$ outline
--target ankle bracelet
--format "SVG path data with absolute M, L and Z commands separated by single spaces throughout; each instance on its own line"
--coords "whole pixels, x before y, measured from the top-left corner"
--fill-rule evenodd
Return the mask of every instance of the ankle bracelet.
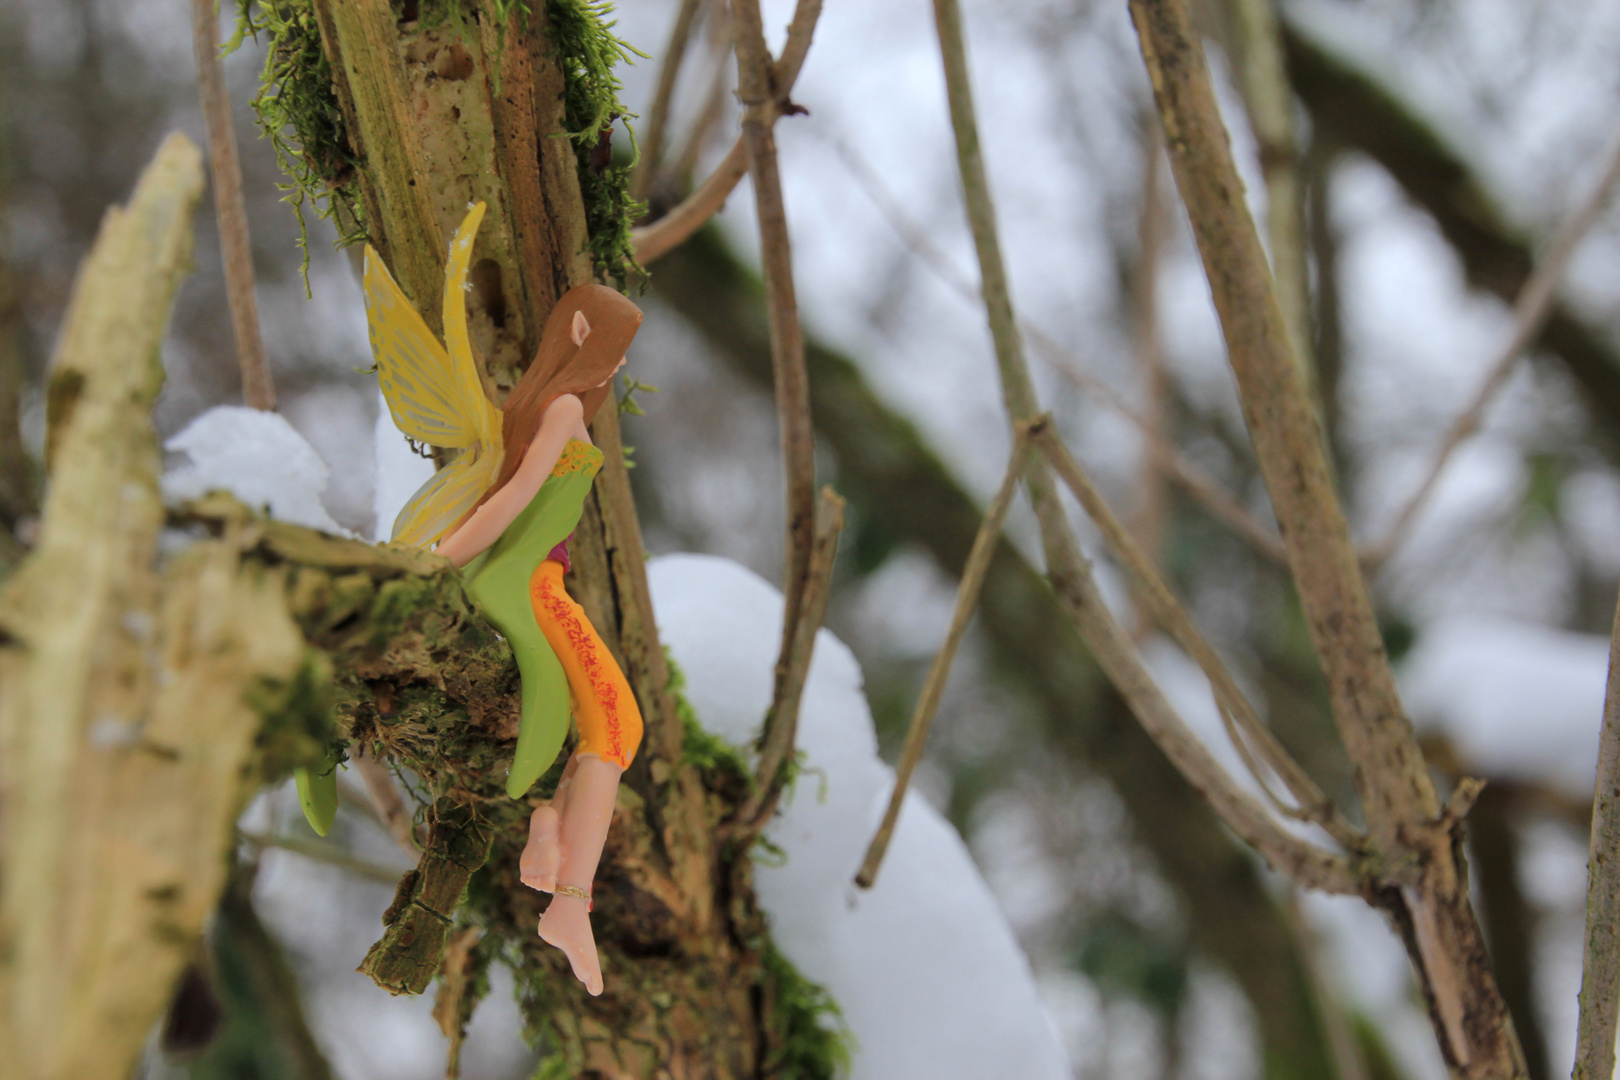
M 594 904 L 591 890 L 579 886 L 558 884 L 553 891 L 556 896 L 569 896 L 585 900 L 588 905 L 588 910 L 594 910 Z

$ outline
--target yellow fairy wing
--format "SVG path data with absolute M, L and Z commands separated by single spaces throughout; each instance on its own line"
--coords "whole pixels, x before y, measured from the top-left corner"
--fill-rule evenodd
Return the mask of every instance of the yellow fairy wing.
M 498 447 L 492 449 L 485 444 L 476 442 L 438 471 L 410 499 L 397 517 L 392 530 L 392 539 L 420 547 L 428 547 L 440 540 L 494 482 L 500 469 L 503 455 Z
M 465 294 L 474 238 L 485 211 L 485 203 L 473 205 L 449 245 L 442 313 L 449 352 L 441 348 L 369 246 L 365 274 L 368 314 L 382 387 L 397 425 L 409 436 L 443 447 L 464 448 L 462 453 L 433 476 L 408 502 L 394 523 L 393 539 L 425 548 L 437 542 L 495 482 L 504 456 L 500 413 L 485 394 L 472 351 L 466 317 Z
M 463 414 L 473 426 L 479 439 L 490 445 L 498 445 L 501 440 L 501 415 L 485 394 L 472 351 L 467 326 L 465 294 L 474 238 L 485 213 L 486 204 L 479 202 L 472 205 L 449 245 L 443 303 L 443 321 L 450 368 Z
M 467 447 L 481 436 L 481 419 L 467 411 L 448 356 L 404 295 L 373 248 L 367 244 L 364 260 L 363 287 L 371 345 L 377 365 L 380 385 L 396 425 L 407 437 L 432 445 L 452 448 Z

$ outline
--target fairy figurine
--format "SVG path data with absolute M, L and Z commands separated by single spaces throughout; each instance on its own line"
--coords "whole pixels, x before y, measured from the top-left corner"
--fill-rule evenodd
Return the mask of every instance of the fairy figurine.
M 406 437 L 459 452 L 408 501 L 393 525 L 393 540 L 435 549 L 462 570 L 466 592 L 507 639 L 516 657 L 522 682 L 519 736 L 506 786 L 508 796 L 520 800 L 556 758 L 574 714 L 581 738 L 551 801 L 534 810 L 519 869 L 524 884 L 554 895 L 537 927 L 540 938 L 564 950 L 575 974 L 593 996 L 602 993 L 600 966 L 589 920 L 591 887 L 611 820 L 618 784 L 641 742 L 642 720 L 633 693 L 611 654 L 562 582 L 569 565 L 567 544 L 604 457 L 587 432 L 642 321 L 641 310 L 605 285 L 582 285 L 563 294 L 549 315 L 536 356 L 498 410 L 487 398 L 475 364 L 467 329 L 465 285 L 475 235 L 486 207 L 473 206 L 450 243 L 443 302 L 445 346 L 440 346 L 370 246 L 365 251 L 363 283 L 370 334 L 382 391 L 395 423 Z

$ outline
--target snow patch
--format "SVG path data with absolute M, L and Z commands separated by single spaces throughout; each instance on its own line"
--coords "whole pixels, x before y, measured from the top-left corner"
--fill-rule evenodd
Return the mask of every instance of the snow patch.
M 165 451 L 186 453 L 188 462 L 167 471 L 162 480 L 163 496 L 170 505 L 199 497 L 216 490 L 225 490 L 255 509 L 265 509 L 274 519 L 348 537 L 355 535 L 335 523 L 321 501 L 330 477 L 330 469 L 308 442 L 280 414 L 239 406 L 218 406 L 202 413 L 165 443 Z
M 373 539 L 384 542 L 391 538 L 394 520 L 412 496 L 434 475 L 434 462 L 415 453 L 394 423 L 388 407 L 379 388 L 377 413 L 373 433 L 373 445 L 375 469 Z
M 809 765 L 767 835 L 787 854 L 784 865 L 757 864 L 756 885 L 777 945 L 808 977 L 826 986 L 840 1005 L 857 1041 L 852 1080 L 970 1076 L 984 1080 L 1056 1080 L 1073 1075 L 1056 1030 L 1041 1002 L 1025 956 L 958 834 L 927 802 L 910 793 L 874 890 L 860 891 L 851 882 L 892 788 L 893 771 L 881 761 L 858 662 L 846 646 L 822 629 L 805 689 L 797 739 Z M 707 728 L 741 746 L 753 739 L 769 703 L 782 619 L 782 596 L 761 578 L 733 562 L 709 556 L 677 555 L 653 559 L 647 568 L 661 633 L 687 678 L 685 695 Z
M 1478 617 L 1441 619 L 1426 629 L 1400 670 L 1403 698 L 1416 724 L 1445 734 L 1458 752 L 1465 767 L 1486 777 L 1547 783 L 1572 796 L 1583 799 L 1592 796 L 1610 643 L 1605 639 L 1512 620 Z

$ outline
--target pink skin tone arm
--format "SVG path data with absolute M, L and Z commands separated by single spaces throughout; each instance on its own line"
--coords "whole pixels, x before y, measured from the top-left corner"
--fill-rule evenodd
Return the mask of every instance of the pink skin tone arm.
M 549 405 L 517 471 L 508 483 L 489 498 L 463 525 L 441 540 L 436 550 L 460 569 L 492 545 L 528 505 L 550 474 L 570 438 L 590 444 L 591 440 L 583 419 L 583 404 L 576 395 L 561 395 Z M 622 358 L 614 373 L 625 364 Z
M 436 551 L 460 568 L 491 546 L 529 504 L 550 474 L 570 438 L 590 442 L 583 420 L 583 406 L 577 395 L 561 395 L 549 405 L 517 471 L 509 481 L 489 498 L 465 523 L 440 542 Z

